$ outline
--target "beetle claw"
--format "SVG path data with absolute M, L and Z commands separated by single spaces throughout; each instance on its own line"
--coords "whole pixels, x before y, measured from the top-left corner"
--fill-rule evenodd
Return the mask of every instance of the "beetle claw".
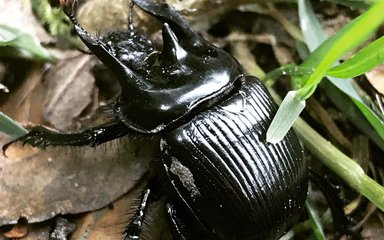
M 3 145 L 2 150 L 3 156 L 7 157 L 6 152 L 9 147 L 13 144 L 17 142 L 22 142 L 22 146 L 25 146 L 27 144 L 34 146 L 40 145 L 35 141 L 30 141 L 33 140 L 33 137 L 31 137 L 31 133 L 34 134 L 31 132 L 29 133 L 27 133 L 27 134 L 17 138 Z
M 4 157 L 8 157 L 6 153 L 6 152 L 10 145 L 12 145 L 15 141 L 16 140 L 9 142 L 8 143 L 3 145 L 2 150 L 3 155 Z

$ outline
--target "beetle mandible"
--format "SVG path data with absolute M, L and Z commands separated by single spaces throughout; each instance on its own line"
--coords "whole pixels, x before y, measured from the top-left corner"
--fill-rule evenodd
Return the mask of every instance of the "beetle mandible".
M 74 134 L 61 134 L 38 128 L 33 129 L 26 135 L 14 140 L 40 147 L 64 145 L 81 146 L 87 145 L 94 146 L 126 135 L 158 138 L 160 157 L 166 177 L 165 181 L 169 186 L 165 209 L 173 235 L 178 239 L 239 239 L 243 240 L 260 239 L 277 239 L 298 219 L 306 197 L 308 179 L 302 148 L 294 132 L 290 131 L 282 141 L 273 145 L 265 141 L 265 134 L 277 107 L 265 86 L 256 77 L 245 76 L 239 63 L 228 53 L 205 40 L 169 5 L 153 3 L 147 0 L 133 0 L 134 4 L 163 23 L 162 31 L 163 45 L 161 51 L 144 35 L 136 31 L 130 23 L 128 31 L 113 31 L 101 37 L 93 37 L 76 22 L 77 0 L 61 0 L 61 5 L 73 23 L 77 34 L 90 50 L 115 74 L 121 86 L 121 94 L 114 106 L 115 119 L 109 123 Z M 144 190 L 139 208 L 124 232 L 124 239 L 139 239 L 146 211 L 157 191 L 151 184 Z

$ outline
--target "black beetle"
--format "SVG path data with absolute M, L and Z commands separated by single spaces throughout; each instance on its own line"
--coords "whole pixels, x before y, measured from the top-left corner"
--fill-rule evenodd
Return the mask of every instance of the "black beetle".
M 15 140 L 40 147 L 64 145 L 79 146 L 87 145 L 94 146 L 126 135 L 159 138 L 160 157 L 167 177 L 160 179 L 171 186 L 168 190 L 165 208 L 174 237 L 178 239 L 277 239 L 299 218 L 306 196 L 308 177 L 302 147 L 292 130 L 277 145 L 265 142 L 265 134 L 277 107 L 264 85 L 255 77 L 245 76 L 239 63 L 225 51 L 214 46 L 197 34 L 181 16 L 170 5 L 153 3 L 147 0 L 133 0 L 134 4 L 163 23 L 163 46 L 161 51 L 157 50 L 151 40 L 134 29 L 131 24 L 127 32 L 113 31 L 99 38 L 93 37 L 78 24 L 75 17 L 77 6 L 77 0 L 61 0 L 62 7 L 73 23 L 76 33 L 87 46 L 116 76 L 121 86 L 121 94 L 114 106 L 115 119 L 107 124 L 72 134 L 54 133 L 40 127 L 32 129 L 30 133 Z M 154 188 L 158 184 L 150 184 L 143 194 L 139 208 L 125 231 L 125 239 L 139 239 L 147 207 L 159 190 Z

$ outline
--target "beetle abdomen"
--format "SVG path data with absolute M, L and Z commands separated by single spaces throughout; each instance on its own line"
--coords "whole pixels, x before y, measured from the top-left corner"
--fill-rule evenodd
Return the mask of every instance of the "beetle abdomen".
M 240 91 L 219 105 L 198 114 L 188 123 L 166 134 L 162 140 L 162 149 L 164 165 L 173 185 L 183 200 L 192 212 L 203 224 L 206 228 L 222 239 L 277 239 L 297 219 L 306 196 L 307 188 L 306 168 L 301 147 L 295 135 L 291 130 L 282 141 L 276 144 L 265 143 L 265 133 L 277 108 L 267 90 L 258 79 L 248 76 Z

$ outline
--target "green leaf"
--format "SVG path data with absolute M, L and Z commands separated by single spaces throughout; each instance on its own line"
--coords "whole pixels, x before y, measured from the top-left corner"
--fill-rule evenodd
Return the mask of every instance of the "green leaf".
M 384 122 L 379 119 L 374 112 L 363 103 L 354 99 L 352 99 L 363 114 L 371 124 L 376 131 L 380 136 L 383 140 L 384 138 Z
M 307 1 L 299 0 L 299 7 L 300 19 L 303 31 L 304 38 L 309 49 L 316 49 L 318 44 L 326 38 L 326 36 L 312 9 Z M 369 106 L 365 105 L 353 85 L 353 80 L 349 78 L 347 79 L 341 79 L 328 76 L 330 82 L 350 97 L 374 128 L 383 141 L 384 139 L 384 124 L 378 117 L 370 108 Z M 311 60 L 315 63 L 321 61 L 321 56 L 318 56 L 318 59 Z M 310 55 L 313 59 L 314 52 Z M 384 1 L 381 1 L 381 6 L 382 6 Z
M 2 47 L 12 47 L 19 50 L 23 57 L 31 58 L 35 58 L 39 60 L 49 61 L 53 61 L 53 56 L 49 54 L 49 52 L 41 46 L 38 40 L 30 34 L 24 33 L 20 30 L 6 25 L 0 24 L 0 51 Z
M 327 39 L 327 35 L 322 31 L 322 27 L 320 23 L 315 15 L 309 2 L 310 1 L 300 0 L 298 2 L 298 9 L 300 21 L 301 30 L 302 30 L 306 45 L 307 45 L 310 52 L 314 51 Z M 320 29 L 321 31 L 318 30 Z
M 341 64 L 334 67 L 330 69 L 326 72 L 327 75 L 340 78 L 350 78 L 358 76 L 365 73 L 365 72 L 369 71 L 373 68 L 384 62 L 384 35 L 361 50 L 356 54 L 346 61 Z
M 4 113 L 0 112 L 0 131 L 10 136 L 15 139 L 16 138 L 26 134 L 28 131 L 12 119 L 6 115 Z
M 361 15 L 353 20 L 342 28 L 336 34 L 329 38 L 318 47 L 301 65 L 301 66 L 309 68 L 315 68 L 315 72 L 308 77 L 301 78 L 301 83 L 305 85 L 297 91 L 297 97 L 301 99 L 306 99 L 310 97 L 317 85 L 324 76 L 329 68 L 346 53 L 369 38 L 372 34 L 384 21 L 384 14 L 381 13 L 384 11 L 384 1 L 377 1 L 371 8 Z M 305 7 L 310 4 L 305 4 L 304 0 L 299 0 L 299 6 Z M 303 32 L 307 29 L 303 28 Z
M 281 75 L 298 76 L 302 76 L 312 74 L 315 70 L 312 68 L 308 68 L 299 66 L 292 64 L 286 64 L 288 65 L 284 65 L 271 71 L 265 75 L 264 79 L 271 80 L 277 80 Z
M 319 82 L 330 66 L 335 63 L 338 58 L 336 55 L 342 56 L 340 49 L 334 49 L 335 45 L 338 46 L 342 45 L 341 39 L 346 42 L 343 44 L 353 46 L 357 44 L 357 40 L 349 41 L 344 37 L 339 36 L 345 34 L 351 37 L 350 32 L 357 34 L 353 27 L 359 28 L 374 29 L 371 25 L 366 22 L 367 20 L 366 14 L 376 14 L 380 10 L 384 10 L 384 0 L 374 5 L 374 11 L 368 11 L 350 23 L 333 36 L 321 44 L 326 37 L 310 6 L 308 1 L 303 0 L 299 0 L 299 14 L 305 40 L 310 50 L 317 49 L 311 53 L 305 62 L 297 68 L 310 69 L 315 69 L 315 72 L 309 76 L 293 76 L 293 82 L 306 85 L 296 93 L 296 98 L 306 99 L 314 92 Z M 377 117 L 369 107 L 365 105 L 353 86 L 351 78 L 346 80 L 328 77 L 331 82 L 341 90 L 361 104 L 357 105 L 378 133 L 383 140 L 384 138 L 383 131 L 384 127 L 384 123 Z M 270 133 L 269 138 L 275 141 L 284 136 L 280 135 L 292 126 L 291 125 L 299 113 L 291 113 L 290 109 L 284 110 L 280 110 L 281 106 L 278 112 L 272 122 L 276 122 L 276 118 L 280 119 L 286 118 L 291 120 L 285 124 L 289 126 L 274 124 L 273 127 L 277 129 L 272 129 L 272 124 L 267 131 Z M 280 115 L 280 112 L 285 112 L 287 116 Z M 367 26 L 362 26 L 361 22 L 368 24 Z M 366 39 L 359 36 L 358 39 L 362 40 Z M 346 51 L 350 47 L 342 47 Z M 367 36 L 369 36 L 368 31 L 364 30 Z M 335 56 L 330 56 L 335 52 Z M 320 47 L 316 48 L 320 43 Z M 384 22 L 384 17 L 381 17 Z
M 295 96 L 297 91 L 290 91 L 285 97 L 272 122 L 266 133 L 266 141 L 272 143 L 276 143 L 282 140 L 293 124 L 301 112 L 305 107 L 305 100 L 298 100 Z

